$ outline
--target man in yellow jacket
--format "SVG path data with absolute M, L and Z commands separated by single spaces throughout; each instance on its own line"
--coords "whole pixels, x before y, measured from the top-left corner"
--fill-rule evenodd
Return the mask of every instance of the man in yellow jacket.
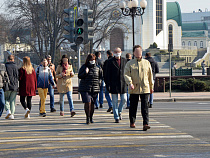
M 145 131 L 151 127 L 148 125 L 149 121 L 148 102 L 148 98 L 150 93 L 153 93 L 153 80 L 152 69 L 149 61 L 142 58 L 142 48 L 140 45 L 136 45 L 135 47 L 134 45 L 133 51 L 135 58 L 129 61 L 126 65 L 124 71 L 124 77 L 129 89 L 128 91 L 130 95 L 130 105 L 129 112 L 130 126 L 131 128 L 135 128 L 135 123 L 137 110 L 139 98 L 140 95 L 141 101 L 141 112 L 143 119 L 143 130 Z

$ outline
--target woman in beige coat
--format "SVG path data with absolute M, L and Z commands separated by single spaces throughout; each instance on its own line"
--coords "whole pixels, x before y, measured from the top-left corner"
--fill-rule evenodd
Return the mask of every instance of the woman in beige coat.
M 70 110 L 71 116 L 72 118 L 76 113 L 75 114 L 74 110 L 72 95 L 72 82 L 71 77 L 75 76 L 74 75 L 73 69 L 71 64 L 70 63 L 67 55 L 63 55 L 61 61 L 56 70 L 56 78 L 58 78 L 57 83 L 57 87 L 58 91 L 60 94 L 60 115 L 63 116 L 64 116 L 64 95 L 67 94 L 67 96 L 69 103 Z

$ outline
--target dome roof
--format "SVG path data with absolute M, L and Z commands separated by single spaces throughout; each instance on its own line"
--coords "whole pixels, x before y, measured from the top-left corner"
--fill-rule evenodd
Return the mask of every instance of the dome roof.
M 178 2 L 167 2 L 167 20 L 171 20 L 171 19 L 176 21 L 178 25 L 178 26 L 182 26 L 182 21 L 181 10 L 180 6 Z

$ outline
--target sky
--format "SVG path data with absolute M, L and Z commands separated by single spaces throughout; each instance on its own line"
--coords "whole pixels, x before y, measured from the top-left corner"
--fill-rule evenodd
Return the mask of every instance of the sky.
M 184 13 L 193 13 L 191 12 L 196 11 L 197 13 L 198 9 L 201 9 L 204 13 L 205 9 L 209 9 L 207 10 L 210 11 L 210 0 L 176 0 L 177 2 L 178 2 L 181 8 L 181 12 Z M 169 2 L 174 2 L 175 0 L 169 0 L 166 1 Z
M 205 11 L 206 7 L 207 8 L 209 12 L 210 10 L 210 0 L 167 0 L 167 2 L 172 2 L 176 1 L 179 2 L 181 8 L 181 12 L 184 13 L 192 13 L 194 11 L 198 11 L 198 9 L 202 9 L 200 10 Z M 9 0 L 0 0 L 0 12 L 4 12 L 5 6 L 4 8 L 4 4 L 2 7 L 2 4 L 7 2 Z

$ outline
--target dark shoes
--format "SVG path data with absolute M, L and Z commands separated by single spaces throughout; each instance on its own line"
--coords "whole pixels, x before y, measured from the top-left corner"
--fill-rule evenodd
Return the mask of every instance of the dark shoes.
M 94 122 L 92 118 L 90 118 L 90 123 L 94 123 Z
M 123 115 L 119 114 L 119 119 L 122 120 L 122 116 Z
M 56 110 L 57 109 L 53 108 L 49 111 L 52 112 L 56 112 Z
M 115 123 L 119 123 L 119 119 L 115 119 Z
M 40 113 L 39 116 L 44 117 L 46 117 L 46 113 Z
M 152 103 L 151 105 L 149 101 L 148 103 L 148 108 L 152 108 Z
M 130 128 L 135 128 L 135 123 L 131 123 L 130 126 Z
M 100 104 L 100 108 L 103 108 L 103 104 Z
M 146 130 L 152 128 L 148 125 L 143 125 L 143 131 L 148 131 Z
M 112 107 L 108 109 L 107 112 L 111 112 L 113 108 Z
M 86 124 L 94 123 L 93 119 L 91 118 L 86 118 Z
M 98 109 L 98 107 L 95 107 L 95 109 Z
M 129 107 L 126 107 L 126 109 L 129 109 Z
M 71 117 L 73 117 L 76 113 L 73 111 L 71 113 Z

